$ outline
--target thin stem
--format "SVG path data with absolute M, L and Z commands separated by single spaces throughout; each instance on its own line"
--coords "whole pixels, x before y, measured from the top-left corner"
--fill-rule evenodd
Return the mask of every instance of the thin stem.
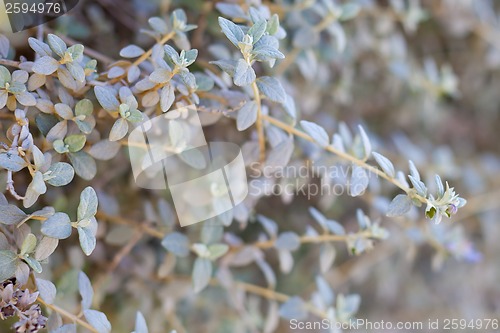
M 256 82 L 254 81 L 252 84 L 252 88 L 254 95 L 254 99 L 257 105 L 257 117 L 256 126 L 258 135 L 258 139 L 260 155 L 260 162 L 263 163 L 265 159 L 266 154 L 265 139 L 264 129 L 262 120 L 263 114 L 262 116 L 261 102 L 260 93 Z
M 6 59 L 0 59 L 0 65 L 8 66 L 12 67 L 19 68 L 20 64 L 20 62 Z
M 85 328 L 94 333 L 99 333 L 96 329 L 86 322 L 74 315 L 74 314 L 70 313 L 63 309 L 55 305 L 46 303 L 39 296 L 37 300 L 37 301 L 46 307 L 52 310 L 69 319 Z
M 334 235 L 328 234 L 313 236 L 304 236 L 300 237 L 300 244 L 312 243 L 314 244 L 326 242 L 345 242 L 351 239 L 357 238 L 358 237 L 369 238 L 373 235 L 370 232 L 365 231 L 356 233 L 344 235 Z M 271 240 L 259 242 L 252 244 L 252 247 L 256 247 L 262 249 L 266 249 L 274 247 L 276 239 Z
M 143 62 L 150 57 L 153 51 L 153 48 L 151 48 L 147 51 L 137 59 L 134 61 L 132 65 L 137 66 Z M 166 43 L 175 36 L 175 32 L 170 32 L 170 33 L 164 36 L 159 42 L 159 44 L 163 45 Z
M 154 228 L 142 223 L 140 224 L 134 222 L 120 217 L 107 215 L 107 214 L 101 211 L 98 211 L 96 217 L 99 219 L 105 220 L 112 223 L 130 226 L 140 230 L 144 233 L 156 238 L 161 239 L 164 237 L 164 232 L 159 231 Z
M 427 198 L 424 197 L 416 193 L 415 190 L 409 188 L 403 184 L 397 179 L 393 178 L 389 176 L 379 169 L 367 163 L 366 162 L 337 149 L 330 145 L 322 147 L 326 150 L 338 156 L 343 159 L 348 161 L 361 167 L 368 171 L 373 173 L 378 176 L 385 179 L 399 188 L 413 198 L 417 199 L 423 203 L 427 203 Z M 296 128 L 289 125 L 272 117 L 263 114 L 262 118 L 275 126 L 280 128 L 284 130 L 289 133 L 311 142 L 317 143 L 312 137 Z

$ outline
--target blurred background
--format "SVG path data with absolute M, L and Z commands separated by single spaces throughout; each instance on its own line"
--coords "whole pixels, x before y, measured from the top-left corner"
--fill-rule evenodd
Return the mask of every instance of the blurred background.
M 194 69 L 203 70 L 202 65 L 214 60 L 214 45 L 229 46 L 221 34 L 216 18 L 222 14 L 219 3 L 267 6 L 271 13 L 277 13 L 287 34 L 279 48 L 287 58 L 271 69 L 262 67 L 258 71 L 279 77 L 286 89 L 294 98 L 299 118 L 317 121 L 333 134 L 341 121 L 352 127 L 362 123 L 374 140 L 376 148 L 390 158 L 399 169 L 406 170 L 409 158 L 415 162 L 424 179 L 431 180 L 436 172 L 469 202 L 456 216 L 434 226 L 424 219 L 422 208 L 400 218 L 387 218 L 384 214 L 390 199 L 398 193 L 390 183 L 374 181 L 368 194 L 356 199 L 346 196 L 301 197 L 268 197 L 256 202 L 255 211 L 275 220 L 281 228 L 303 233 L 306 225 L 314 224 L 307 207 L 316 206 L 327 216 L 341 222 L 349 232 L 357 229 L 356 210 L 360 208 L 390 232 L 389 239 L 374 243 L 374 248 L 358 256 L 350 255 L 343 244 L 336 245 L 337 253 L 334 264 L 324 277 L 336 294 L 360 294 L 361 302 L 356 317 L 374 321 L 406 322 L 451 319 L 500 319 L 500 222 L 500 131 L 500 2 L 491 0 L 384 1 L 364 0 L 334 3 L 360 5 L 357 15 L 319 33 L 309 45 L 304 45 L 303 28 L 322 21 L 314 9 L 315 1 L 243 1 L 81 0 L 76 10 L 47 25 L 48 29 L 85 45 L 112 59 L 116 59 L 121 48 L 133 42 L 147 49 L 152 43 L 151 38 L 140 33 L 151 16 L 168 16 L 172 9 L 184 8 L 190 22 L 199 26 L 189 34 L 190 45 L 201 53 Z M 212 287 L 197 298 L 188 292 L 189 282 L 166 279 L 152 283 L 139 277 L 157 268 L 159 246 L 151 241 L 142 241 L 117 269 L 115 279 L 98 294 L 116 332 L 130 331 L 136 307 L 144 309 L 151 332 L 168 332 L 165 323 L 181 332 L 259 332 L 244 323 L 252 320 L 261 324 L 269 308 L 260 296 L 236 294 L 229 298 L 221 288 Z M 314 290 L 320 246 L 306 244 L 294 253 L 295 265 L 289 274 L 279 273 L 279 260 L 271 252 L 266 258 L 277 274 L 277 291 L 289 295 L 300 295 L 307 300 Z M 148 217 L 135 201 L 150 200 L 142 194 L 121 191 L 121 185 L 130 181 L 120 170 L 124 159 L 117 159 L 100 165 L 99 177 L 106 180 L 105 194 L 112 203 L 120 206 L 120 215 L 139 221 Z M 207 131 L 209 140 L 224 138 L 242 144 L 246 138 L 235 130 L 234 122 L 224 119 Z M 300 143 L 301 151 L 294 155 L 292 163 L 302 164 L 308 158 L 320 164 L 335 162 L 309 145 Z M 32 56 L 26 42 L 28 36 L 36 35 L 36 29 L 9 36 L 19 55 Z M 235 269 L 234 275 L 257 284 L 265 284 L 256 266 Z M 227 231 L 250 240 L 258 233 L 254 224 L 234 223 Z M 110 254 L 98 248 L 91 260 L 92 270 L 98 277 Z M 70 274 L 54 271 L 60 290 L 72 291 Z M 70 269 L 83 265 L 81 254 L 68 245 L 68 252 L 60 256 L 71 258 Z M 281 320 L 274 332 L 292 332 L 287 320 Z M 189 262 L 178 261 L 178 272 L 189 272 Z

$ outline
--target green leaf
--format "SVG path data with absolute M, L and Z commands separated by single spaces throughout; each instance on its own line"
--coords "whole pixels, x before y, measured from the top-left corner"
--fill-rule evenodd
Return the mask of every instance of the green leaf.
M 224 18 L 220 17 L 219 16 L 218 21 L 220 26 L 225 36 L 236 46 L 238 46 L 238 42 L 242 41 L 243 39 L 244 34 L 242 30 L 239 26 L 228 20 Z
M 11 73 L 10 72 L 6 67 L 2 66 L 0 66 L 0 86 L 4 87 L 5 85 L 5 83 L 10 83 L 12 79 Z
M 256 75 L 254 70 L 245 60 L 241 59 L 239 59 L 237 65 L 235 69 L 234 77 L 234 81 L 235 85 L 243 87 L 251 84 L 255 81 L 256 77 Z
M 73 167 L 69 164 L 64 162 L 58 162 L 53 164 L 44 175 L 44 180 L 49 184 L 57 187 L 64 186 L 68 184 L 73 180 L 74 176 L 74 171 Z
M 25 220 L 28 216 L 28 215 L 24 213 L 21 209 L 16 206 L 12 205 L 9 205 L 5 206 L 1 206 L 0 211 L 0 223 L 7 225 L 16 225 L 20 223 Z
M 88 309 L 87 309 L 83 311 L 85 318 L 91 326 L 95 328 L 98 333 L 110 333 L 112 328 L 110 323 L 105 314 L 99 311 Z
M 189 255 L 189 239 L 185 235 L 178 232 L 174 232 L 169 234 L 164 237 L 161 243 L 164 248 L 179 257 L 185 257 Z
M 84 46 L 80 44 L 76 44 L 68 48 L 66 52 L 70 54 L 73 60 L 77 60 L 81 57 L 83 56 L 84 50 Z
M 4 250 L 0 251 L 0 282 L 4 282 L 3 281 L 14 276 L 16 271 L 17 263 L 17 258 L 18 260 L 17 254 L 9 250 Z
M 279 17 L 277 14 L 273 14 L 269 20 L 267 26 L 267 31 L 270 35 L 274 35 L 278 32 L 280 25 L 279 21 Z
M 280 81 L 272 77 L 265 76 L 257 79 L 257 85 L 259 89 L 266 97 L 272 101 L 277 102 L 282 104 L 286 102 L 286 95 L 285 91 L 280 82 Z
M 25 255 L 21 258 L 37 273 L 42 273 L 42 267 L 40 263 L 35 259 L 34 258 L 29 256 L 30 255 Z
M 85 115 L 83 116 L 88 116 L 92 115 L 93 111 L 93 106 L 92 102 L 88 99 L 83 99 L 76 104 L 75 109 L 75 114 L 76 116 L 80 116 Z
M 7 152 L 5 153 L 0 153 L 0 167 L 10 171 L 17 172 L 21 170 L 27 165 L 24 159 L 17 155 Z
M 229 249 L 229 246 L 226 244 L 213 244 L 208 246 L 209 255 L 208 259 L 212 260 L 212 261 L 217 259 L 226 254 Z
M 76 135 L 72 135 L 68 136 L 64 139 L 64 142 L 68 147 L 69 152 L 74 153 L 78 152 L 78 151 L 82 150 L 85 145 L 86 141 L 86 135 L 77 134 Z
M 64 239 L 68 238 L 71 234 L 72 230 L 71 221 L 68 215 L 61 212 L 57 212 L 43 223 L 41 229 L 42 234 L 46 236 L 58 239 Z
M 389 206 L 388 210 L 386 214 L 389 217 L 401 216 L 408 212 L 412 206 L 412 201 L 410 197 L 408 195 L 404 194 L 398 194 L 392 201 Z
M 192 274 L 193 286 L 194 292 L 197 293 L 203 290 L 209 283 L 212 273 L 212 264 L 210 260 L 205 258 L 197 258 L 194 263 L 194 266 Z
M 56 152 L 60 154 L 63 154 L 69 152 L 69 150 L 67 146 L 65 144 L 63 140 L 58 139 L 53 142 L 53 147 Z
M 86 187 L 82 192 L 80 196 L 80 201 L 77 212 L 77 217 L 78 221 L 80 221 L 94 217 L 96 215 L 98 206 L 98 199 L 95 190 L 91 187 Z
M 31 233 L 27 235 L 22 244 L 20 251 L 20 255 L 23 255 L 32 253 L 35 249 L 37 244 L 37 240 L 35 235 Z

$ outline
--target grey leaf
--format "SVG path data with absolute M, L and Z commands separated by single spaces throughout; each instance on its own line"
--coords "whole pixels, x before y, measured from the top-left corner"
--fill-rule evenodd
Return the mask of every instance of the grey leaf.
M 404 194 L 399 194 L 393 199 L 388 208 L 386 215 L 390 217 L 400 216 L 405 214 L 406 213 L 411 209 L 412 205 L 412 201 L 410 197 L 408 195 Z
M 161 109 L 163 112 L 167 112 L 170 108 L 174 102 L 175 100 L 174 88 L 172 84 L 167 84 L 162 88 L 160 96 L 160 103 Z
M 102 107 L 108 111 L 116 111 L 119 107 L 120 103 L 116 97 L 114 92 L 111 88 L 105 87 L 96 86 L 94 89 L 94 93 L 95 93 L 97 99 Z
M 228 20 L 224 18 L 220 17 L 219 16 L 218 21 L 220 26 L 222 30 L 222 31 L 231 42 L 236 46 L 239 44 L 237 43 L 243 40 L 243 38 L 244 34 L 242 30 L 239 26 Z
M 240 86 L 246 86 L 251 84 L 255 81 L 256 77 L 255 71 L 254 70 L 245 60 L 241 59 L 239 59 L 237 65 L 235 69 L 234 77 L 234 81 L 235 85 Z
M 142 313 L 141 312 L 137 312 L 136 314 L 136 318 L 135 329 L 134 333 L 149 333 L 146 321 Z
M 78 221 L 80 221 L 94 217 L 96 215 L 98 206 L 98 200 L 97 195 L 94 189 L 89 186 L 82 191 L 80 197 L 80 201 L 77 212 L 77 217 Z
M 105 314 L 99 311 L 87 309 L 83 312 L 86 319 L 90 325 L 96 329 L 98 333 L 110 333 L 112 328 L 110 323 Z
M 16 271 L 17 255 L 17 254 L 9 250 L 4 250 L 0 251 L 0 282 L 4 282 L 3 281 L 14 276 Z
M 33 66 L 33 71 L 38 74 L 46 75 L 50 75 L 54 73 L 59 67 L 59 62 L 53 58 L 49 56 L 45 56 L 41 58 L 37 60 L 36 60 Z
M 361 167 L 357 165 L 353 165 L 352 173 L 350 181 L 350 195 L 354 197 L 361 195 L 366 189 L 369 183 L 369 180 L 367 172 Z
M 194 292 L 197 293 L 203 290 L 209 283 L 212 273 L 212 264 L 210 260 L 203 258 L 197 258 L 195 261 L 193 270 L 192 275 Z
M 50 237 L 58 239 L 64 239 L 68 238 L 71 234 L 72 230 L 71 221 L 68 215 L 59 211 L 49 218 L 42 224 L 41 231 L 43 235 Z
M 113 142 L 108 140 L 101 140 L 95 144 L 89 149 L 88 153 L 93 157 L 99 160 L 109 160 L 115 157 L 121 148 L 121 144 L 117 142 Z
M 26 165 L 26 163 L 24 159 L 17 155 L 10 153 L 6 152 L 8 153 L 0 153 L 0 167 L 10 171 L 17 172 L 23 169 Z
M 189 255 L 189 239 L 183 234 L 177 232 L 173 232 L 165 236 L 161 243 L 164 248 L 171 252 L 175 255 L 181 257 L 185 257 Z
M 297 250 L 300 246 L 300 238 L 296 233 L 292 232 L 282 232 L 278 237 L 275 243 L 275 247 L 278 249 L 283 250 L 293 251 Z
M 280 316 L 286 319 L 291 320 L 293 319 L 298 320 L 306 319 L 307 313 L 304 301 L 298 296 L 294 296 L 289 299 L 281 305 L 279 312 Z
M 373 152 L 372 154 L 379 165 L 386 174 L 391 177 L 395 177 L 396 173 L 394 167 L 392 163 L 389 159 L 382 155 L 376 152 Z
M 132 45 L 134 44 L 127 46 L 120 51 L 120 56 L 126 58 L 135 58 L 140 56 L 146 52 L 141 48 L 136 45 Z
M 256 122 L 257 118 L 258 108 L 257 104 L 253 101 L 249 101 L 244 104 L 242 108 L 238 111 L 237 122 L 237 128 L 240 132 L 241 131 L 245 130 L 251 126 Z
M 96 244 L 96 238 L 94 232 L 89 228 L 79 227 L 77 228 L 78 232 L 80 245 L 84 253 L 88 256 L 92 253 L 95 248 Z
M 341 224 L 334 220 L 326 220 L 325 223 L 328 229 L 334 234 L 341 235 L 345 235 L 345 230 L 343 226 Z
M 89 309 L 92 303 L 94 292 L 90 281 L 88 277 L 84 272 L 80 271 L 78 277 L 78 287 L 80 295 L 82 299 L 81 303 L 82 309 Z
M 302 120 L 300 123 L 301 126 L 308 135 L 312 137 L 314 141 L 315 141 L 322 146 L 328 146 L 329 144 L 329 137 L 327 133 L 324 128 L 312 122 Z
M 10 42 L 8 38 L 3 35 L 0 35 L 0 58 L 6 58 L 8 55 L 10 47 Z
M 358 126 L 364 150 L 364 158 L 368 158 L 370 156 L 372 148 L 371 147 L 371 143 L 369 138 L 365 131 L 361 125 Z
M 47 41 L 49 45 L 53 52 L 57 54 L 58 56 L 63 57 L 67 49 L 67 45 L 66 44 L 62 39 L 57 36 L 53 34 L 48 34 L 47 39 Z
M 40 296 L 45 302 L 49 304 L 53 304 L 54 301 L 56 296 L 57 291 L 55 285 L 50 281 L 38 278 L 36 278 L 36 282 L 37 288 L 40 294 Z
M 285 91 L 280 82 L 280 81 L 272 77 L 265 76 L 257 79 L 257 85 L 260 91 L 268 98 L 272 101 L 277 102 L 282 104 L 286 102 L 286 95 Z
M 69 164 L 64 162 L 58 162 L 50 166 L 48 171 L 44 175 L 44 180 L 49 184 L 53 186 L 59 187 L 60 186 L 64 186 L 68 184 L 73 180 L 74 176 L 74 171 L 73 167 Z
M 25 220 L 28 216 L 28 215 L 24 213 L 21 209 L 16 206 L 12 205 L 9 205 L 5 206 L 1 206 L 0 211 L 0 223 L 7 225 L 16 225 L 20 223 Z
M 236 18 L 245 19 L 247 16 L 243 9 L 242 8 L 239 4 L 229 3 L 218 2 L 216 5 L 217 10 L 218 10 L 224 15 L 232 18 Z
M 76 63 L 68 63 L 67 62 L 66 67 L 71 74 L 73 78 L 77 81 L 81 83 L 85 82 L 85 73 L 83 68 L 80 64 Z
M 127 135 L 129 127 L 127 120 L 122 118 L 118 118 L 113 125 L 109 135 L 109 140 L 112 141 L 116 141 L 120 140 Z
M 92 180 L 95 176 L 97 171 L 97 167 L 94 159 L 84 151 L 80 151 L 76 153 L 70 153 L 68 155 L 77 175 L 86 180 Z

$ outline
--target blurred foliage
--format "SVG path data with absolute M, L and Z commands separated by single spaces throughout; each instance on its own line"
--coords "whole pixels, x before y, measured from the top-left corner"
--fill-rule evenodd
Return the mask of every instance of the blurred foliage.
M 2 331 L 48 326 L 50 331 L 137 332 L 291 332 L 290 320 L 348 322 L 350 318 L 407 322 L 449 318 L 494 319 L 500 311 L 498 247 L 499 170 L 498 102 L 500 50 L 497 2 L 485 0 L 302 1 L 84 0 L 72 12 L 40 28 L 0 37 L 0 184 L 5 195 L 0 193 L 0 316 L 10 318 L 11 305 L 21 303 L 18 320 L 0 321 Z M 178 225 L 170 192 L 139 189 L 135 184 L 127 152 L 127 133 L 152 117 L 191 104 L 196 104 L 208 141 L 226 141 L 240 144 L 248 169 L 250 194 L 244 203 L 231 212 L 205 222 L 182 228 Z M 292 189 L 273 194 L 273 189 Z M 342 190 L 324 193 L 323 188 Z M 304 169 L 306 176 L 292 172 Z

